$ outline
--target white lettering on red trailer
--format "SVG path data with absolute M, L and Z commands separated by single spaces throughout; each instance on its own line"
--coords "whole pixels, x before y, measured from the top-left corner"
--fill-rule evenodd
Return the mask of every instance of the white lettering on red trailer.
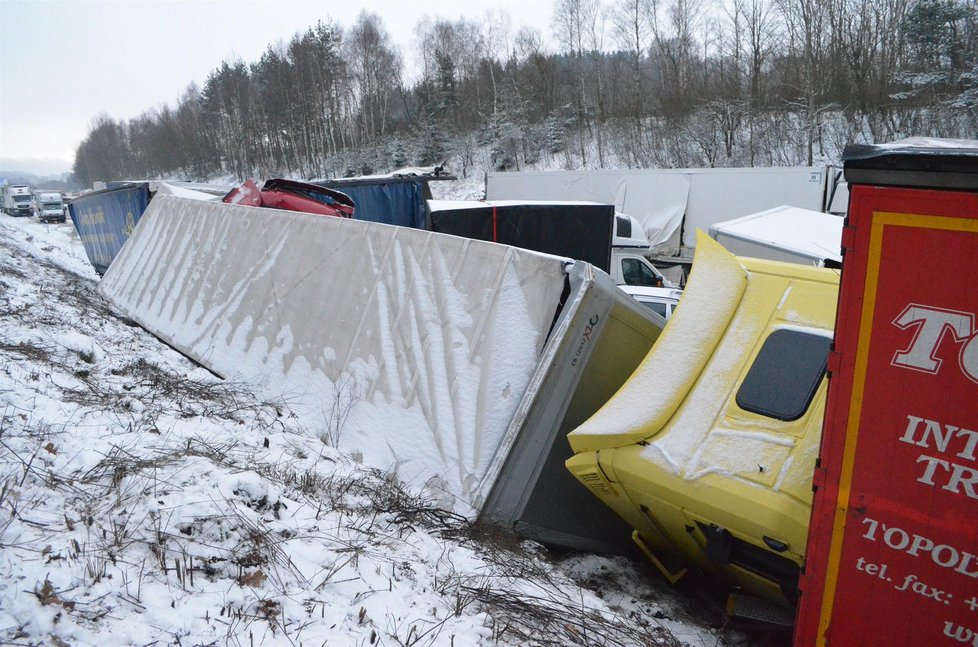
M 976 461 L 975 451 L 978 446 L 978 432 L 912 415 L 907 415 L 908 423 L 904 434 L 898 439 L 903 442 L 927 448 L 934 448 L 943 453 L 957 449 L 954 455 L 965 460 Z M 922 433 L 918 433 L 921 429 L 921 423 L 923 423 Z M 952 445 L 952 441 L 964 441 L 956 442 Z
M 867 528 L 862 538 L 875 542 L 880 541 L 890 548 L 914 557 L 928 556 L 936 566 L 953 570 L 970 578 L 978 579 L 978 562 L 976 562 L 976 555 L 947 544 L 936 544 L 932 539 L 894 526 L 890 526 L 875 519 L 867 517 L 861 521 Z
M 906 428 L 898 440 L 905 443 L 933 450 L 950 458 L 962 459 L 974 463 L 976 459 L 975 451 L 978 446 L 978 432 L 956 426 L 908 414 Z M 978 499 L 978 469 L 936 456 L 920 453 L 915 462 L 923 467 L 922 472 L 916 480 L 920 483 L 933 487 L 939 485 L 942 489 L 955 494 L 962 494 L 972 499 Z
M 942 360 L 936 356 L 939 348 L 949 336 L 953 343 L 963 343 L 958 356 L 961 371 L 971 380 L 978 383 L 978 333 L 975 327 L 975 314 L 971 313 L 917 304 L 909 304 L 892 323 L 903 331 L 912 327 L 916 329 L 909 347 L 895 353 L 891 365 L 936 375 L 941 368 Z
M 959 642 L 966 643 L 970 642 L 973 647 L 978 647 L 978 633 L 968 628 L 949 621 L 944 622 L 944 635 Z

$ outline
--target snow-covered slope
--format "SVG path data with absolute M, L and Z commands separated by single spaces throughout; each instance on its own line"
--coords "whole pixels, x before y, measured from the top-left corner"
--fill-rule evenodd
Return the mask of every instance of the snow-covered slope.
M 680 601 L 627 561 L 582 555 L 555 561 L 537 546 L 473 526 L 434 505 L 423 492 L 407 489 L 386 473 L 366 469 L 351 456 L 333 449 L 291 412 L 287 401 L 261 401 L 249 386 L 218 379 L 113 312 L 96 292 L 95 278 L 70 224 L 50 225 L 0 216 L 0 643 L 27 645 L 487 645 L 502 644 L 713 645 L 732 637 L 709 628 L 709 617 L 688 615 Z

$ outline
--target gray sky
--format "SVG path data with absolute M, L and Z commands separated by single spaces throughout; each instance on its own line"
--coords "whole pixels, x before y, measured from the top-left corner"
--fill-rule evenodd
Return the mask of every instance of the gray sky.
M 141 0 L 117 1 L 89 0 L 0 0 L 0 169 L 52 174 L 70 170 L 75 150 L 88 131 L 89 121 L 101 111 L 116 119 L 129 119 L 164 103 L 173 105 L 191 81 L 202 85 L 208 73 L 222 61 L 237 57 L 254 62 L 268 45 L 287 38 L 322 19 L 330 18 L 346 28 L 353 24 L 362 9 L 377 13 L 409 61 L 414 47 L 413 29 L 421 16 L 482 18 L 491 7 L 509 13 L 513 34 L 522 25 L 538 28 L 547 40 L 554 0 Z

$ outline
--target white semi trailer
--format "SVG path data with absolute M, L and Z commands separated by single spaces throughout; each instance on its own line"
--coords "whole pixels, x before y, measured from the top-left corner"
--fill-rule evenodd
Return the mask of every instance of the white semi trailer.
M 841 249 L 844 218 L 837 215 L 787 206 L 780 206 L 772 209 L 711 225 L 709 229 L 709 236 L 720 243 L 729 251 L 736 255 L 825 267 L 840 267 L 842 260 Z

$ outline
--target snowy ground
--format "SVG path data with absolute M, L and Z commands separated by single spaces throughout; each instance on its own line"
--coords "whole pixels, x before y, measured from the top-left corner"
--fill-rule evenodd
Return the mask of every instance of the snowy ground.
M 742 634 L 716 628 L 722 621 L 715 609 L 670 591 L 642 564 L 590 555 L 554 556 L 535 544 L 465 522 L 380 471 L 368 469 L 310 434 L 282 402 L 261 401 L 247 385 L 223 382 L 111 311 L 95 290 L 97 280 L 71 224 L 51 225 L 0 215 L 0 643 L 23 645 L 526 645 L 715 645 L 747 642 Z

